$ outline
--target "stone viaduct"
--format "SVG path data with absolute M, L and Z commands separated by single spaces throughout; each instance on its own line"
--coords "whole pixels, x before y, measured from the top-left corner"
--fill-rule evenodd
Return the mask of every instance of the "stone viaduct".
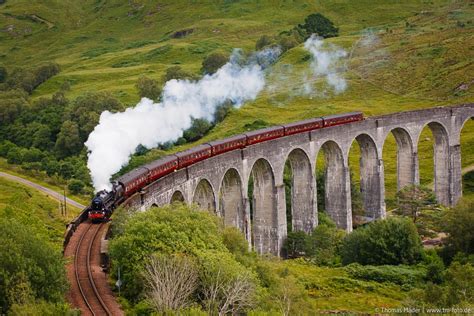
M 421 132 L 427 125 L 434 135 L 434 191 L 439 202 L 445 205 L 454 205 L 462 195 L 461 171 L 460 135 L 464 123 L 470 118 L 474 119 L 474 103 L 451 107 L 439 107 L 367 118 L 363 121 L 306 132 L 260 143 L 213 157 L 172 173 L 147 186 L 139 193 L 130 198 L 126 203 L 130 207 L 143 210 L 155 205 L 163 205 L 175 201 L 182 201 L 186 203 L 196 203 L 201 207 L 217 213 L 227 225 L 231 225 L 240 229 L 257 252 L 264 253 L 280 254 L 282 243 L 287 234 L 287 223 L 285 193 L 283 178 L 285 163 L 289 161 L 292 172 L 291 211 L 292 229 L 310 232 L 317 224 L 317 199 L 325 199 L 326 211 L 339 227 L 348 231 L 352 231 L 351 191 L 348 158 L 351 145 L 356 141 L 360 148 L 360 188 L 366 216 L 376 219 L 386 217 L 385 201 L 384 168 L 382 153 L 385 140 L 391 132 L 395 138 L 397 145 L 397 165 L 398 187 L 419 183 L 418 142 Z M 322 150 L 326 160 L 325 197 L 316 197 L 316 185 L 315 172 L 317 155 Z M 248 200 L 248 186 L 253 187 L 253 197 Z

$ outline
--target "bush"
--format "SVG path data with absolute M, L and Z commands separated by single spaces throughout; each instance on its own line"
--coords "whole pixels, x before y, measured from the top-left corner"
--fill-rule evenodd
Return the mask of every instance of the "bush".
M 296 258 L 301 257 L 306 255 L 308 248 L 308 242 L 309 236 L 305 232 L 301 231 L 292 231 L 288 232 L 287 236 L 283 245 L 283 250 L 288 258 Z
M 422 268 L 416 268 L 402 265 L 396 266 L 389 265 L 375 266 L 368 265 L 364 266 L 357 263 L 353 263 L 344 267 L 344 270 L 348 272 L 351 277 L 358 279 L 369 281 L 374 281 L 382 283 L 388 282 L 400 285 L 408 285 L 413 286 L 423 283 L 425 276 L 425 270 Z
M 166 82 L 173 79 L 180 80 L 187 79 L 192 80 L 197 78 L 192 74 L 184 70 L 179 66 L 172 66 L 167 69 L 165 74 L 163 77 L 163 81 Z
M 445 231 L 448 235 L 447 241 L 445 246 L 454 256 L 458 251 L 466 254 L 474 254 L 474 202 L 462 202 L 456 207 L 447 211 L 444 219 Z
M 313 263 L 319 265 L 332 266 L 339 265 L 341 261 L 340 254 L 343 239 L 345 235 L 345 231 L 336 228 L 335 224 L 331 221 L 329 225 L 323 222 L 316 227 L 309 238 L 309 243 L 307 253 Z
M 188 206 L 175 204 L 160 208 L 153 208 L 145 212 L 136 213 L 132 217 L 123 212 L 119 213 L 123 218 L 118 229 L 114 229 L 115 237 L 110 244 L 110 254 L 113 264 L 122 268 L 123 294 L 132 301 L 136 302 L 143 290 L 143 280 L 141 273 L 148 257 L 154 253 L 165 254 L 182 253 L 193 254 L 202 249 L 212 249 L 225 252 L 226 250 L 218 230 L 217 219 L 210 214 Z
M 202 71 L 207 74 L 212 74 L 214 73 L 220 68 L 228 62 L 229 57 L 226 55 L 222 53 L 218 52 L 214 52 L 209 55 L 203 60 L 202 67 Z
M 333 22 L 331 21 L 320 13 L 316 13 L 310 15 L 305 18 L 305 22 L 303 25 L 299 25 L 299 27 L 305 30 L 308 38 L 312 34 L 316 34 L 321 37 L 326 38 L 338 36 L 338 28 L 334 26 Z
M 81 180 L 73 179 L 72 179 L 68 185 L 68 187 L 69 191 L 73 194 L 78 194 L 82 193 L 85 185 L 84 184 Z
M 344 265 L 355 262 L 365 265 L 384 265 L 413 264 L 421 260 L 423 256 L 423 249 L 421 244 L 421 240 L 413 223 L 407 219 L 394 218 L 384 219 L 369 224 L 356 230 L 344 238 L 341 254 Z
M 183 137 L 189 142 L 195 141 L 201 138 L 212 128 L 212 124 L 208 121 L 205 119 L 192 119 L 192 126 L 188 129 L 183 132 Z
M 260 50 L 264 48 L 273 44 L 275 44 L 274 43 L 273 39 L 269 36 L 265 35 L 263 35 L 257 40 L 256 45 L 256 50 Z
M 137 89 L 141 98 L 145 97 L 155 101 L 159 100 L 159 99 L 161 95 L 162 91 L 157 82 L 156 81 L 145 76 L 140 76 L 135 86 Z

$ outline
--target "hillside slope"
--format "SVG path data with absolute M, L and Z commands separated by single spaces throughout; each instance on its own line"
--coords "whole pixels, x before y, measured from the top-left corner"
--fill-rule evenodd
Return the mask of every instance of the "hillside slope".
M 61 67 L 61 72 L 37 88 L 31 97 L 36 98 L 52 95 L 67 81 L 71 89 L 65 95 L 72 99 L 88 91 L 107 91 L 129 106 L 136 104 L 139 100 L 135 86 L 138 76 L 145 75 L 163 83 L 163 75 L 168 67 L 178 64 L 186 71 L 199 75 L 203 57 L 214 51 L 228 52 L 237 47 L 250 51 L 255 50 L 255 42 L 263 35 L 275 36 L 303 22 L 308 13 L 320 12 L 331 19 L 340 29 L 340 36 L 326 41 L 346 50 L 347 54 L 339 71 L 347 80 L 347 90 L 340 94 L 328 93 L 303 94 L 300 87 L 308 83 L 316 91 L 324 91 L 323 82 L 308 75 L 311 61 L 309 53 L 300 45 L 284 53 L 267 75 L 267 87 L 255 100 L 232 112 L 207 135 L 200 142 L 236 134 L 255 126 L 255 121 L 261 120 L 266 126 L 325 114 L 356 110 L 362 110 L 367 116 L 440 105 L 465 103 L 474 101 L 473 65 L 474 55 L 474 5 L 465 2 L 433 1 L 270 1 L 177 1 L 162 1 L 158 4 L 154 1 L 54 1 L 50 0 L 32 4 L 28 1 L 8 1 L 0 7 L 0 52 L 0 63 L 11 69 L 17 66 L 32 67 L 47 61 L 56 61 Z M 388 142 L 384 154 L 387 186 L 394 188 L 396 147 L 392 137 Z M 474 165 L 474 129 L 471 124 L 466 126 L 463 136 L 463 166 Z M 419 155 L 423 183 L 429 183 L 432 163 L 432 155 Z M 427 129 L 421 137 L 420 152 L 430 152 L 432 137 Z M 162 155 L 163 151 L 155 150 L 144 157 L 136 158 L 130 167 Z M 171 148 L 174 151 L 185 149 L 188 145 Z

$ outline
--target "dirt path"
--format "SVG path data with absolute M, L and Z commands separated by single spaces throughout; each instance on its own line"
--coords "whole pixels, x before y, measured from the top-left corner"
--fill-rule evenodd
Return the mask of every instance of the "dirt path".
M 64 197 L 63 195 L 52 190 L 30 181 L 20 177 L 16 176 L 3 172 L 0 171 L 0 177 L 1 177 L 18 182 L 38 190 L 53 198 L 57 200 L 63 201 Z M 66 202 L 71 205 L 80 209 L 84 209 L 86 206 L 82 204 L 68 198 L 66 198 Z

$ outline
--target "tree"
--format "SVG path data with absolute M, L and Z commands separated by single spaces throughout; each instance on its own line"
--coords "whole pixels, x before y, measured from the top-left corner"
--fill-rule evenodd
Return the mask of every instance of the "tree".
M 212 123 L 216 124 L 223 121 L 228 114 L 229 114 L 233 107 L 233 106 L 232 102 L 228 101 L 229 102 L 225 102 L 216 108 L 216 110 L 214 114 L 214 122 Z
M 155 101 L 159 100 L 159 99 L 161 95 L 162 91 L 156 80 L 147 77 L 142 75 L 143 76 L 140 76 L 135 86 L 136 86 L 137 89 L 141 98 L 145 97 Z
M 307 254 L 311 261 L 319 265 L 331 266 L 340 264 L 341 259 L 340 254 L 343 240 L 345 236 L 345 231 L 338 229 L 334 223 L 326 216 L 330 224 L 325 224 L 325 222 L 320 223 L 313 231 L 308 241 L 308 247 Z
M 298 26 L 306 31 L 306 32 L 308 38 L 311 34 L 316 34 L 321 37 L 326 38 L 338 36 L 338 28 L 334 26 L 333 22 L 321 14 L 320 13 L 316 13 L 310 15 L 305 18 L 305 23 Z
M 305 256 L 307 252 L 308 248 L 308 242 L 309 236 L 305 232 L 301 231 L 292 231 L 288 233 L 284 243 L 283 248 L 288 258 L 295 258 Z
M 409 185 L 401 189 L 396 195 L 398 209 L 396 211 L 397 214 L 406 216 L 411 217 L 415 224 L 423 209 L 432 209 L 436 204 L 436 199 L 434 193 L 430 189 L 416 185 Z
M 227 315 L 228 314 L 240 314 L 253 305 L 256 286 L 254 276 L 250 273 L 232 257 L 229 253 L 210 250 L 204 250 L 197 253 L 200 269 L 200 273 L 199 277 L 201 286 L 199 291 L 205 308 L 209 314 Z
M 63 123 L 60 131 L 58 135 L 56 140 L 55 149 L 59 157 L 65 157 L 73 155 L 79 153 L 83 146 L 79 133 L 79 128 L 76 122 L 68 120 Z
M 81 194 L 84 188 L 84 184 L 81 180 L 75 179 L 73 179 L 69 182 L 68 187 L 69 191 L 73 194 Z
M 63 302 L 64 294 L 67 289 L 67 282 L 61 254 L 57 249 L 52 247 L 46 240 L 41 238 L 39 233 L 30 226 L 10 218 L 0 218 L 0 313 L 6 313 L 12 305 L 17 304 L 34 303 L 34 300 L 40 299 L 52 302 Z
M 220 68 L 228 62 L 228 56 L 222 53 L 218 52 L 214 52 L 209 55 L 203 60 L 202 67 L 202 71 L 207 74 L 212 74 L 214 73 Z
M 463 201 L 456 207 L 447 211 L 444 217 L 444 229 L 448 236 L 445 247 L 449 249 L 451 254 L 455 254 L 459 252 L 469 255 L 474 254 L 474 202 Z
M 85 142 L 92 131 L 98 123 L 100 115 L 105 110 L 112 112 L 122 111 L 124 108 L 122 104 L 114 97 L 110 93 L 104 92 L 98 92 L 96 93 L 87 93 L 80 96 L 75 99 L 72 106 L 65 114 L 66 119 L 70 121 L 76 122 L 79 128 L 81 142 Z
M 211 129 L 212 125 L 210 122 L 205 119 L 192 119 L 192 123 L 191 127 L 187 130 L 183 132 L 183 137 L 189 142 L 195 141 L 201 138 Z
M 143 274 L 146 286 L 145 292 L 147 297 L 150 301 L 157 312 L 164 313 L 171 310 L 178 311 L 188 306 L 192 303 L 192 295 L 198 287 L 198 270 L 195 262 L 191 257 L 183 255 L 153 255 L 148 261 L 145 267 Z
M 423 256 L 423 250 L 420 238 L 413 222 L 402 218 L 389 218 L 384 220 L 379 220 L 371 223 L 364 227 L 359 228 L 344 238 L 341 251 L 342 260 L 344 264 L 355 262 L 365 265 L 369 264 L 374 265 L 384 265 L 413 264 L 420 261 Z

